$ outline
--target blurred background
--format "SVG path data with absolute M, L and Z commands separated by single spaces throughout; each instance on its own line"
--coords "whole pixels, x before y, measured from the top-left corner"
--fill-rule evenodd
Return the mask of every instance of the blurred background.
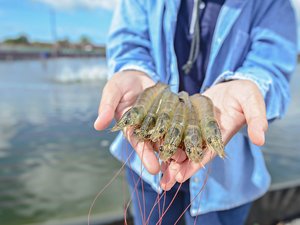
M 70 224 L 87 224 L 88 209 L 98 191 L 110 180 L 115 172 L 120 168 L 120 164 L 109 154 L 108 147 L 115 136 L 108 131 L 96 132 L 93 128 L 93 123 L 97 115 L 98 103 L 101 97 L 101 91 L 106 81 L 105 43 L 116 0 L 0 0 L 0 225 L 16 225 L 43 224 L 47 225 Z M 267 142 L 263 149 L 268 166 L 272 176 L 272 186 L 269 193 L 262 199 L 257 202 L 248 224 L 269 224 L 283 220 L 293 220 L 300 217 L 299 189 L 300 185 L 300 153 L 299 148 L 300 118 L 299 65 L 291 81 L 292 99 L 288 112 L 284 119 L 273 123 L 270 127 L 267 137 Z M 108 224 L 114 221 L 122 221 L 124 200 L 126 201 L 123 175 L 122 173 L 96 203 L 92 215 L 96 224 Z M 300 22 L 300 0 L 292 0 Z M 258 219 L 257 214 L 264 214 L 265 218 Z M 273 215 L 272 221 L 266 220 Z

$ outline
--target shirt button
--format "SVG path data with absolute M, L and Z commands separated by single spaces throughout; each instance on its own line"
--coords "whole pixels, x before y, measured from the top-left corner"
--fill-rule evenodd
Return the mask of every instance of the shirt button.
M 199 7 L 202 11 L 205 7 L 207 5 L 203 2 L 201 2 Z

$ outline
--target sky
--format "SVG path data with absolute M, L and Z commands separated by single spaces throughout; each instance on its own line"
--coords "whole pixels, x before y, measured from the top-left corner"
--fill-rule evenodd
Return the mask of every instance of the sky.
M 94 43 L 101 44 L 105 43 L 112 15 L 116 2 L 115 0 L 0 0 L 0 40 L 15 37 L 21 34 L 26 34 L 31 40 L 38 41 L 53 41 L 55 36 L 51 28 L 51 21 L 53 21 L 53 17 L 55 17 L 56 25 L 56 32 L 57 39 L 61 39 L 68 38 L 69 40 L 74 42 L 79 40 L 82 35 L 88 36 Z
M 7 38 L 12 38 L 25 33 L 30 39 L 30 40 L 51 42 L 55 39 L 61 39 L 68 38 L 70 41 L 75 42 L 79 40 L 82 35 L 87 35 L 95 44 L 105 44 L 110 23 L 117 0 L 0 0 L 0 41 Z M 291 0 L 297 13 L 298 29 L 300 31 L 300 0 Z M 56 28 L 54 33 L 51 24 L 52 19 L 55 18 L 56 24 Z

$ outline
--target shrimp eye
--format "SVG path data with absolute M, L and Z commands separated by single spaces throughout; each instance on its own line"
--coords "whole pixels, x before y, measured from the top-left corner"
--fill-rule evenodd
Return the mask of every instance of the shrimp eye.
M 160 135 L 161 134 L 165 131 L 164 130 L 162 127 L 159 131 Z
M 164 151 L 163 150 L 163 146 L 160 146 L 159 149 L 160 152 Z
M 126 119 L 124 122 L 125 125 L 128 125 L 129 123 L 128 119 L 127 121 Z
M 190 154 L 191 154 L 191 149 L 189 148 L 187 148 L 187 153 Z
M 208 138 L 207 140 L 210 145 L 212 142 L 211 138 Z

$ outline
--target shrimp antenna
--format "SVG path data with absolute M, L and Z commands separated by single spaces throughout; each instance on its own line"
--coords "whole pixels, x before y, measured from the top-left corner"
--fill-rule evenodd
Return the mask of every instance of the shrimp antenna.
M 95 197 L 89 209 L 88 216 L 88 225 L 90 225 L 90 221 L 91 213 L 95 203 L 99 197 L 112 183 L 116 178 L 122 171 L 126 164 L 129 160 L 133 154 L 134 151 L 132 151 L 125 162 L 123 164 L 120 169 L 116 172 L 112 178 L 98 193 Z

